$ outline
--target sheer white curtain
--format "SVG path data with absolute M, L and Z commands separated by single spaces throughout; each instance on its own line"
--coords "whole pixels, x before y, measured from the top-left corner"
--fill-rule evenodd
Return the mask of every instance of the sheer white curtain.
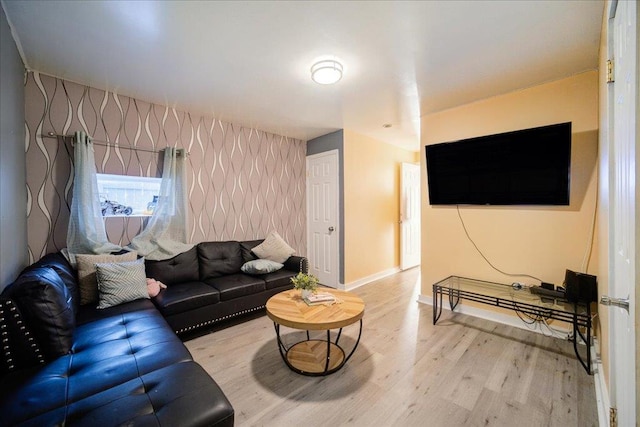
M 108 241 L 100 206 L 93 144 L 90 137 L 83 132 L 76 132 L 74 148 L 74 182 L 67 235 L 67 248 L 63 252 L 72 264 L 76 265 L 75 254 L 97 254 L 108 253 L 121 250 L 121 247 Z
M 128 247 L 136 251 L 147 259 L 152 260 L 162 260 L 171 258 L 192 248 L 194 244 L 187 244 L 187 200 L 185 170 L 185 151 L 169 147 L 165 149 L 162 177 L 158 202 L 143 231 L 133 239 Z

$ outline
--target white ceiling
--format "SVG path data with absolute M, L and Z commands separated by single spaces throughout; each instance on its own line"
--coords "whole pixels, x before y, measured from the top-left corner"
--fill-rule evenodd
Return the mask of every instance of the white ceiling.
M 307 140 L 343 128 L 410 149 L 419 149 L 421 115 L 423 115 L 597 68 L 603 1 L 379 1 L 221 2 L 171 1 L 1 1 L 28 69 L 141 99 L 300 139 Z M 343 62 L 344 78 L 334 86 L 322 86 L 311 81 L 309 70 L 315 59 L 330 54 Z M 386 129 L 381 126 L 387 122 L 394 126 Z

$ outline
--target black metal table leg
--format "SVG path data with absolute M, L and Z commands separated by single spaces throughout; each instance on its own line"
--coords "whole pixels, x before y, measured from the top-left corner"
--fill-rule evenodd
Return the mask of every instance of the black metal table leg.
M 359 324 L 359 332 L 358 337 L 354 346 L 352 350 L 349 354 L 344 360 L 341 365 L 342 367 L 347 362 L 354 353 L 359 343 L 361 337 L 362 331 L 362 323 L 363 325 L 362 319 L 360 319 Z
M 434 303 L 433 312 L 433 324 L 435 325 L 437 321 L 440 317 L 442 312 L 442 304 L 443 293 L 441 289 L 434 285 L 433 288 L 433 305 Z
M 573 345 L 576 356 L 579 361 L 589 375 L 591 374 L 591 357 L 590 350 L 591 328 L 590 305 L 587 303 L 587 310 L 588 318 L 586 326 L 587 330 L 586 338 L 579 328 L 577 314 L 578 307 L 577 303 L 574 303 L 573 330 Z M 578 338 L 581 338 L 585 343 L 587 355 L 585 362 L 578 349 Z
M 327 330 L 327 351 L 325 365 L 324 374 L 326 375 L 329 369 L 329 365 L 331 357 L 331 347 L 330 330 Z
M 277 342 L 279 351 L 283 359 L 286 361 L 286 354 L 288 350 L 282 341 L 280 335 L 280 325 L 274 322 L 275 332 L 276 330 Z
M 458 304 L 460 299 L 459 298 L 459 294 L 455 293 L 455 300 L 454 297 L 454 290 L 450 288 L 448 293 L 449 295 L 449 303 L 452 313 Z

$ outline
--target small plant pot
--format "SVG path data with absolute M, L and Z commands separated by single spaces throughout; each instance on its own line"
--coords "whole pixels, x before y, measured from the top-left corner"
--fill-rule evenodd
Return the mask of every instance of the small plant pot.
M 302 288 L 301 293 L 302 298 L 308 298 L 312 296 L 313 292 L 310 290 L 303 289 Z

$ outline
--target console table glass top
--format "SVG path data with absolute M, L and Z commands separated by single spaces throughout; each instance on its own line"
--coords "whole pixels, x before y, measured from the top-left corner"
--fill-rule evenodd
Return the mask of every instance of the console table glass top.
M 572 324 L 574 349 L 578 359 L 588 373 L 590 373 L 591 358 L 588 344 L 586 354 L 586 362 L 581 356 L 577 346 L 577 339 L 579 335 L 585 343 L 590 343 L 592 326 L 590 304 L 570 302 L 563 298 L 558 297 L 554 298 L 532 293 L 528 287 L 517 288 L 511 285 L 497 283 L 455 276 L 451 276 L 433 285 L 433 325 L 437 322 L 441 315 L 444 295 L 448 296 L 451 312 L 455 309 L 460 300 L 468 300 L 512 310 L 526 315 L 531 320 L 552 319 Z M 582 333 L 581 328 L 585 330 L 586 336 Z

